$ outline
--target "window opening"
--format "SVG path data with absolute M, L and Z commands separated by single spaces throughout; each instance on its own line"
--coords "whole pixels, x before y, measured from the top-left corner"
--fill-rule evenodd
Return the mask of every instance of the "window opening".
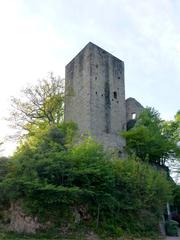
M 131 116 L 133 120 L 136 119 L 136 113 L 132 113 Z
M 113 93 L 115 99 L 117 99 L 117 92 L 115 90 Z

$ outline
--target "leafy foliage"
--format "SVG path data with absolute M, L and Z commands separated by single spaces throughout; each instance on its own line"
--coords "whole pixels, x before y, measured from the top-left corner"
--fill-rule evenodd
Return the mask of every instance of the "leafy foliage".
M 180 185 L 176 185 L 174 189 L 174 193 L 173 191 L 174 195 L 174 204 L 177 209 L 180 215 Z
M 136 232 L 149 232 L 157 227 L 158 219 L 163 210 L 165 203 L 169 199 L 170 193 L 170 186 L 163 173 L 159 173 L 146 164 L 131 159 L 119 161 L 119 159 L 111 161 L 103 150 L 102 146 L 94 142 L 91 138 L 87 138 L 84 142 L 74 145 L 71 144 L 74 126 L 73 124 L 64 124 L 56 128 L 52 128 L 44 129 L 36 135 L 30 134 L 29 138 L 25 141 L 17 151 L 12 160 L 15 166 L 6 176 L 0 184 L 0 189 L 10 201 L 15 201 L 19 199 L 23 199 L 24 207 L 28 213 L 38 215 L 43 222 L 50 218 L 55 224 L 67 222 L 74 224 L 73 209 L 78 209 L 83 208 L 85 212 L 79 211 L 82 224 L 91 226 L 97 229 L 103 229 L 109 233 L 117 235 L 123 231 Z
M 33 86 L 28 86 L 22 90 L 23 97 L 21 98 L 12 97 L 11 101 L 12 105 L 12 110 L 10 118 L 8 119 L 11 123 L 11 125 L 17 129 L 20 129 L 20 131 L 25 130 L 29 132 L 33 126 L 38 126 L 42 124 L 53 125 L 57 125 L 62 122 L 64 111 L 64 89 L 63 80 L 59 77 L 54 77 L 52 72 L 47 79 L 39 80 L 38 84 Z
M 134 233 L 148 234 L 153 230 L 157 230 L 159 218 L 163 212 L 165 204 L 171 197 L 171 186 L 164 173 L 157 170 L 144 162 L 138 161 L 135 156 L 125 160 L 115 159 L 103 151 L 103 147 L 95 142 L 90 137 L 80 142 L 76 133 L 77 126 L 73 123 L 63 123 L 64 97 L 61 79 L 57 79 L 50 75 L 50 81 L 44 80 L 40 81 L 39 85 L 26 88 L 23 92 L 26 96 L 26 100 L 14 98 L 12 100 L 14 107 L 11 117 L 15 121 L 16 127 L 26 130 L 27 134 L 22 138 L 19 146 L 13 157 L 7 161 L 0 161 L 1 173 L 0 182 L 1 202 L 15 202 L 21 200 L 25 211 L 29 214 L 37 215 L 42 222 L 50 221 L 59 227 L 66 223 L 74 225 L 76 221 L 76 213 L 80 214 L 80 224 L 99 230 L 118 236 L 122 235 L 123 231 Z M 179 138 L 179 114 L 174 122 L 162 122 L 158 113 L 153 109 L 146 109 L 140 116 L 134 128 L 123 134 L 127 141 L 127 149 L 130 154 L 134 154 L 144 161 L 148 161 L 162 165 L 170 155 L 177 154 L 178 150 L 177 142 Z
M 140 115 L 134 127 L 128 131 L 123 133 L 123 135 L 127 141 L 127 150 L 129 154 L 134 154 L 144 161 L 148 161 L 155 164 L 164 165 L 167 159 L 171 157 L 175 157 L 179 155 L 180 147 L 179 149 L 178 143 L 180 140 L 180 123 L 178 118 L 174 121 L 162 121 L 160 118 L 159 113 L 152 108 L 146 108 Z
M 8 158 L 4 157 L 1 157 L 0 160 L 0 181 L 2 181 L 5 177 L 7 174 L 9 169 L 8 162 Z

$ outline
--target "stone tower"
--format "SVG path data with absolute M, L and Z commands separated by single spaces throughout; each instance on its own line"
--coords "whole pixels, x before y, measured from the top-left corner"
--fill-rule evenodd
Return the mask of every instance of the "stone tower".
M 79 130 L 81 134 L 86 133 L 90 134 L 97 141 L 103 144 L 107 148 L 116 148 L 123 152 L 123 148 L 125 144 L 124 138 L 120 137 L 120 132 L 126 129 L 126 106 L 125 97 L 124 74 L 124 62 L 120 60 L 111 54 L 90 42 L 81 51 L 66 67 L 65 80 L 65 121 L 72 121 L 77 123 Z

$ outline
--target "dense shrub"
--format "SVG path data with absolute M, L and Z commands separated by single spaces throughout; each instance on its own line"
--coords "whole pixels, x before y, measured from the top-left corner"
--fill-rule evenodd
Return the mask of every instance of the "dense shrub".
M 157 224 L 158 220 L 163 212 L 164 207 L 171 191 L 170 186 L 166 179 L 165 173 L 158 172 L 152 168 L 147 164 L 130 159 L 122 161 L 117 161 L 113 163 L 115 168 L 116 180 L 116 198 L 118 202 L 118 210 L 116 208 L 116 216 L 118 216 L 121 226 L 130 231 L 141 231 L 147 232 L 153 229 L 157 229 Z M 119 214 L 117 214 L 117 210 L 119 212 Z
M 0 181 L 2 181 L 8 172 L 8 171 L 9 165 L 8 167 L 9 163 L 8 161 L 9 159 L 5 157 L 1 157 L 0 160 Z
M 64 127 L 46 130 L 34 143 L 25 142 L 13 157 L 14 166 L 13 170 L 9 172 L 0 184 L 1 190 L 9 201 L 23 200 L 25 210 L 32 214 L 37 214 L 42 221 L 50 220 L 55 223 L 68 222 L 74 223 L 73 211 L 80 209 L 81 223 L 99 229 L 103 229 L 108 232 L 117 235 L 123 230 L 131 232 L 141 232 L 145 233 L 157 228 L 158 224 L 158 220 L 163 211 L 166 202 L 169 198 L 170 192 L 170 186 L 163 173 L 158 172 L 146 164 L 131 159 L 123 160 L 118 159 L 112 161 L 104 152 L 101 145 L 99 145 L 90 138 L 79 144 L 72 146 L 71 141 L 74 132 L 64 125 Z M 31 136 L 31 139 L 36 136 Z
M 159 166 L 165 165 L 166 161 L 173 158 L 178 158 L 180 155 L 180 147 L 178 143 L 180 140 L 180 134 L 179 136 L 180 128 L 180 117 L 178 112 L 173 121 L 165 121 L 161 120 L 160 115 L 155 109 L 151 108 L 145 108 L 141 113 L 137 119 L 135 125 L 127 131 L 123 132 L 122 135 L 127 141 L 126 149 L 129 154 L 134 154 L 144 161 L 152 164 L 161 165 Z
M 180 185 L 176 185 L 173 192 L 174 194 L 174 204 L 178 210 L 179 214 L 180 212 Z
M 5 204 L 6 206 L 7 201 L 7 195 L 5 189 L 2 187 L 1 189 L 1 184 L 6 178 L 8 174 L 8 173 L 13 171 L 13 166 L 14 166 L 11 162 L 9 158 L 5 157 L 1 157 L 0 160 L 0 208 L 1 210 L 3 204 L 3 208 Z

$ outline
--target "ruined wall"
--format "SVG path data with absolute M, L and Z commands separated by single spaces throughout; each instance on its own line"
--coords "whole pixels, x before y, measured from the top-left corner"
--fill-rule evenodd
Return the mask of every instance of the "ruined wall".
M 123 148 L 125 141 L 118 135 L 122 130 L 126 129 L 126 111 L 125 98 L 124 75 L 124 63 L 109 53 L 95 45 L 90 43 L 66 66 L 65 87 L 66 96 L 65 99 L 65 121 L 69 121 L 71 120 L 77 123 L 80 131 L 82 133 L 87 131 L 106 147 L 119 147 Z
M 127 100 L 126 98 L 126 116 L 127 122 L 135 117 L 135 119 L 137 118 L 144 108 L 136 99 L 132 98 L 128 98 Z

